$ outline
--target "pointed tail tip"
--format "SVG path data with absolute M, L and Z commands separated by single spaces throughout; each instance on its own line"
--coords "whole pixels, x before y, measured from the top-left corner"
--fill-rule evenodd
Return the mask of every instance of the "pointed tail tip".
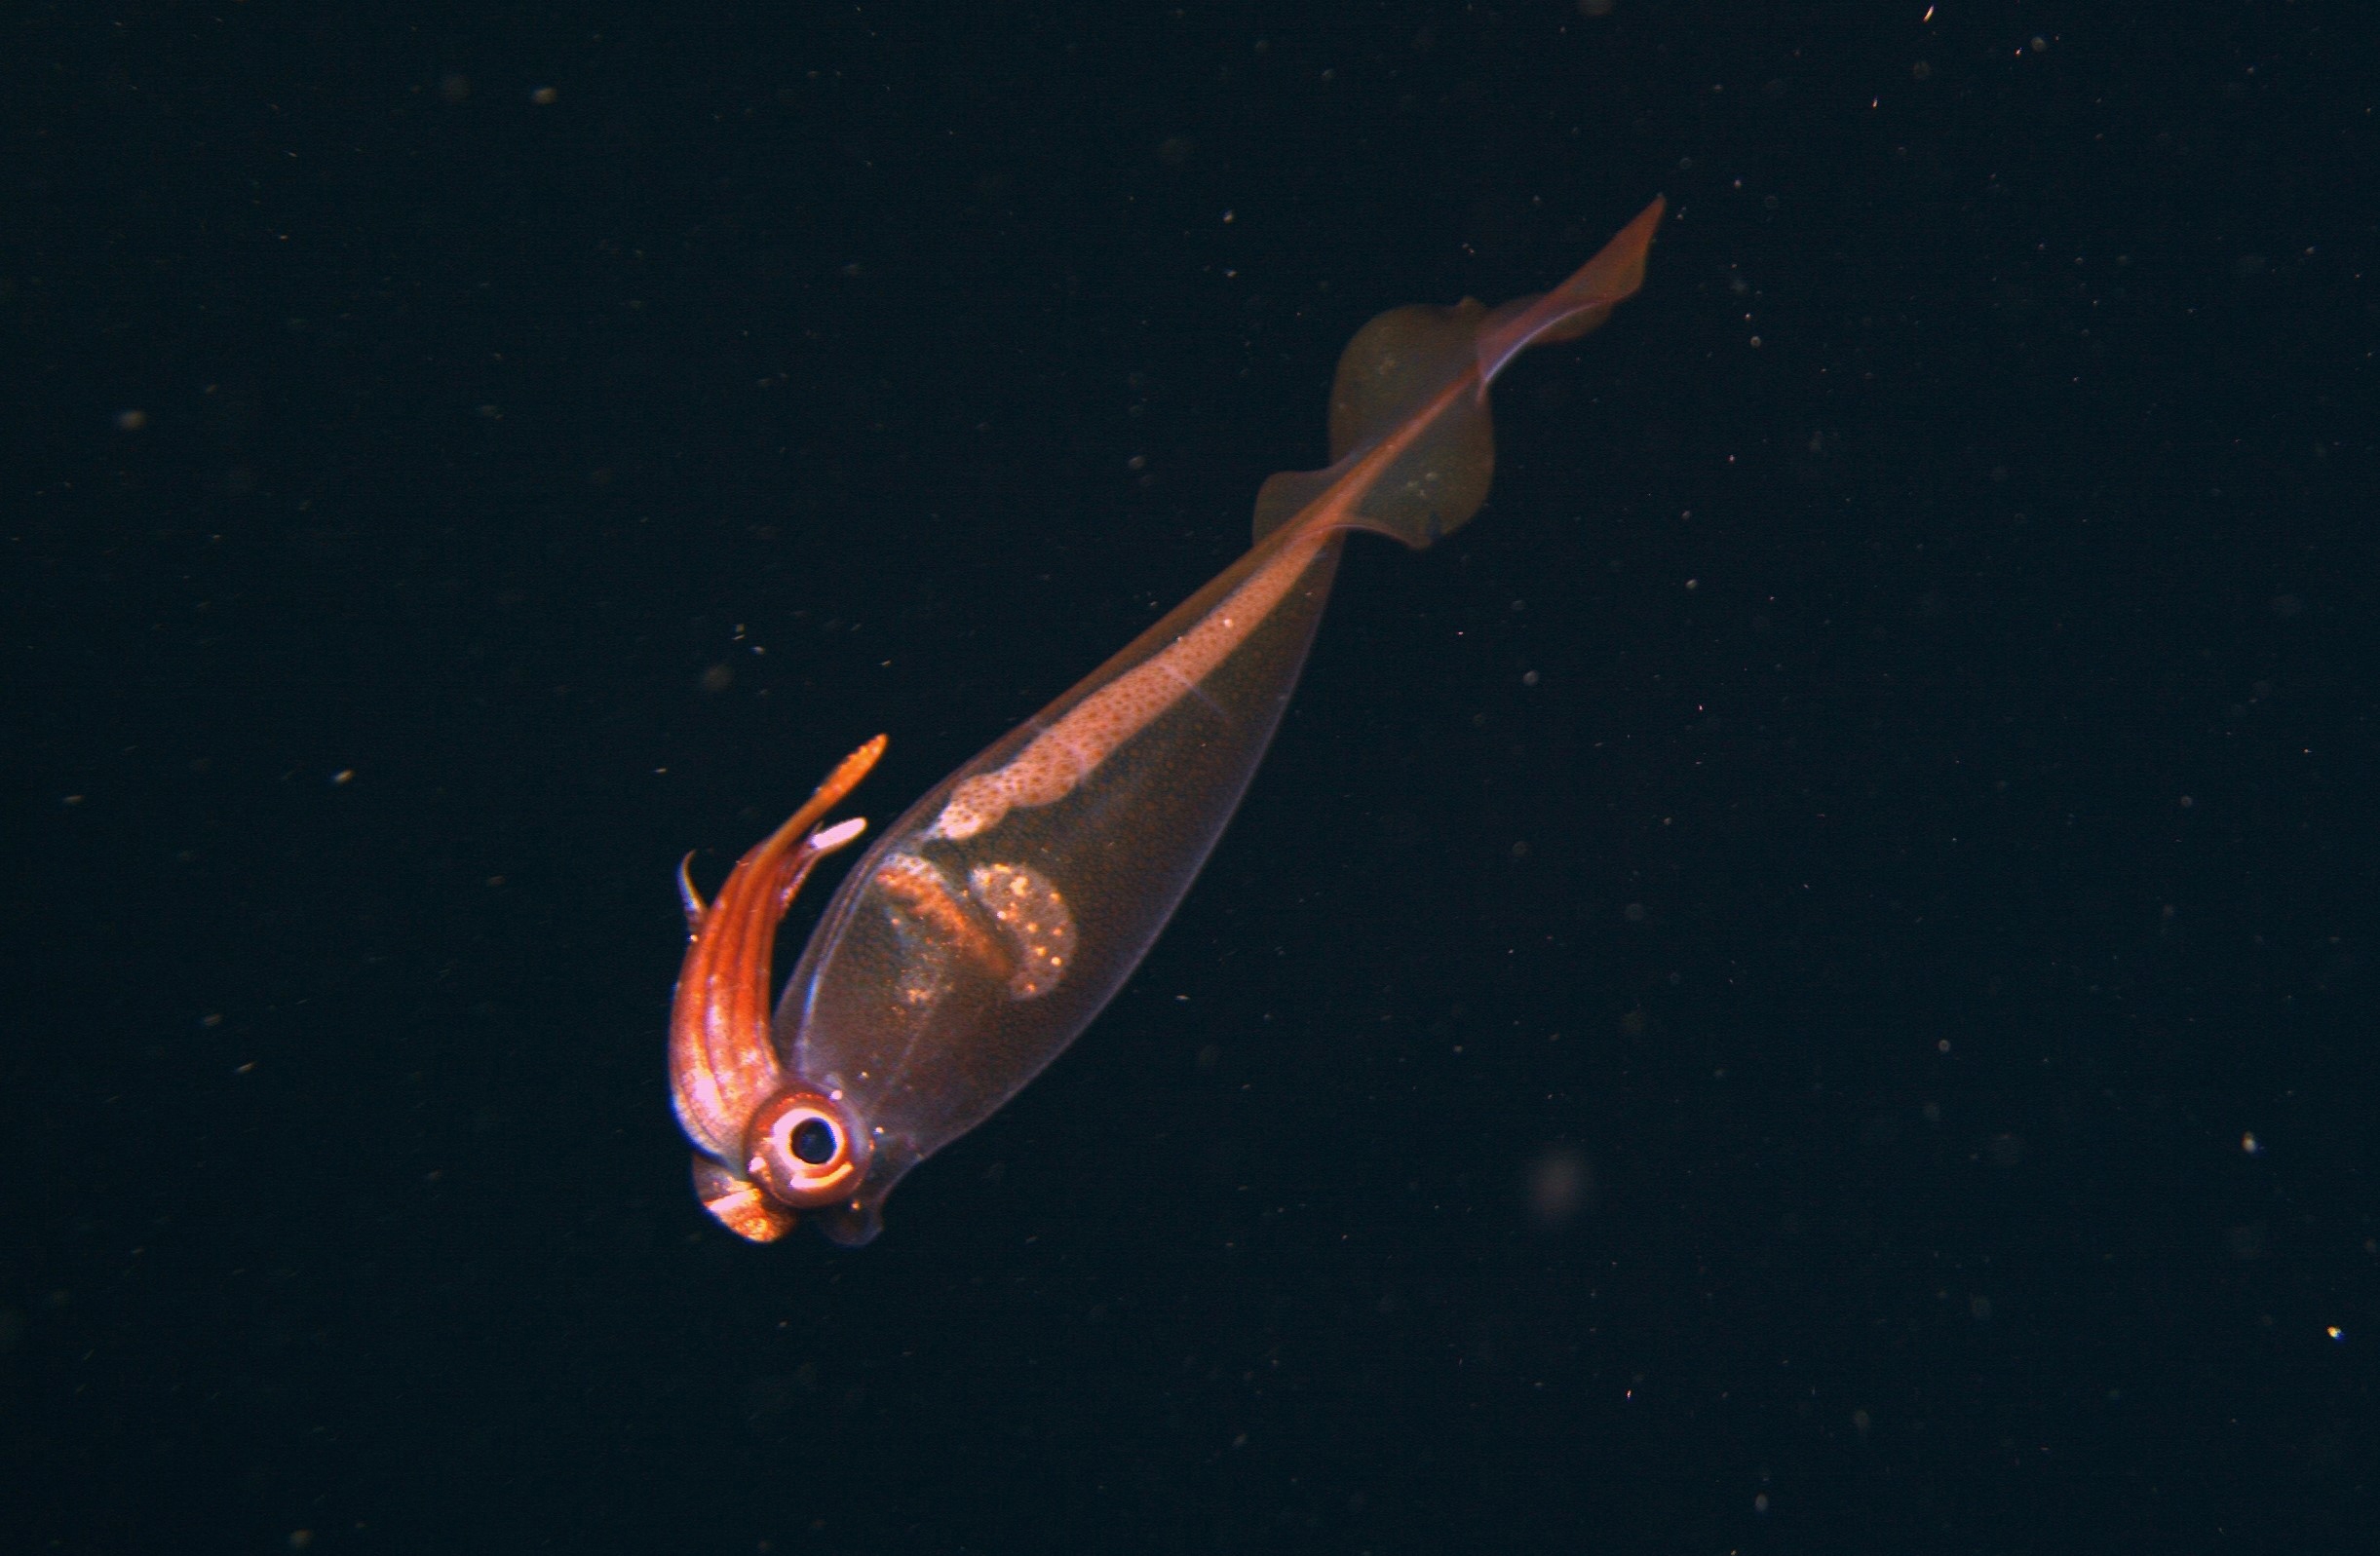
M 1574 339 L 1601 325 L 1615 306 L 1632 296 L 1641 286 L 1650 247 L 1666 210 L 1666 196 L 1658 195 L 1589 261 L 1550 292 L 1505 305 L 1490 314 L 1479 333 L 1476 349 L 1478 377 L 1478 395 L 1483 399 L 1489 385 L 1513 359 L 1531 346 Z
M 1666 195 L 1658 195 L 1595 254 L 1550 295 L 1548 300 L 1559 299 L 1570 309 L 1582 311 L 1596 307 L 1609 308 L 1632 295 L 1641 286 L 1647 255 L 1667 209 Z

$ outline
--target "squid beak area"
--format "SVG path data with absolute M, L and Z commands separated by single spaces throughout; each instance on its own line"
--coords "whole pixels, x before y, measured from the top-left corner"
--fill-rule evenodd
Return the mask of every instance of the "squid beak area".
M 770 1243 L 783 1237 L 797 1225 L 796 1213 L 775 1202 L 754 1184 L 705 1155 L 695 1154 L 691 1166 L 695 1193 L 706 1210 L 736 1235 L 754 1243 Z

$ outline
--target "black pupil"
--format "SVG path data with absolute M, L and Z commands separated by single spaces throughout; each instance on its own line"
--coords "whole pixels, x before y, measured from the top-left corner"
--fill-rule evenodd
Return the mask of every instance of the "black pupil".
M 814 1165 L 823 1164 L 834 1157 L 836 1149 L 835 1130 L 824 1120 L 813 1118 L 802 1120 L 792 1131 L 790 1141 L 793 1154 L 804 1162 Z

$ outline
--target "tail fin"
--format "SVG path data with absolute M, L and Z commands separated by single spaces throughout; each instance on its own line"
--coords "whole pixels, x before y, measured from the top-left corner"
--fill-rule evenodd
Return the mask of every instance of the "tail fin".
M 1258 541 L 1352 477 L 1377 452 L 1385 456 L 1345 498 L 1340 522 L 1391 535 L 1418 550 L 1464 524 L 1482 505 L 1492 477 L 1494 454 L 1486 389 L 1512 359 L 1532 344 L 1575 338 L 1592 330 L 1641 285 L 1647 252 L 1666 205 L 1659 197 L 1587 264 L 1554 291 L 1505 304 L 1491 312 L 1470 298 L 1450 309 L 1414 304 L 1376 316 L 1351 340 L 1338 364 L 1329 405 L 1331 467 L 1322 472 L 1280 472 L 1265 482 L 1256 504 L 1255 537 Z

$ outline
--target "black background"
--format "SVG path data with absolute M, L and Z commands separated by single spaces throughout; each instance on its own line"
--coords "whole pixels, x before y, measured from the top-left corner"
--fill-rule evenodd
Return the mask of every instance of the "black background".
M 2375 106 L 2362 8 L 2302 5 L 1578 6 L 300 6 L 15 7 L 3 27 L 7 778 L 17 830 L 0 1082 L 0 1544 L 12 1549 L 806 1551 L 2335 1548 L 2374 1519 L 2373 995 Z M 1166 938 L 1075 1052 L 900 1191 L 874 1247 L 737 1244 L 693 1203 L 660 1066 L 684 848 L 710 881 L 864 736 L 895 737 L 861 807 L 881 821 L 1235 556 L 1262 475 L 1321 463 L 1324 389 L 1342 342 L 1379 308 L 1542 289 L 1661 191 L 1671 201 L 1645 292 L 1593 339 L 1534 354 L 1499 389 L 1499 485 L 1480 520 L 1432 554 L 1356 545 L 1298 700 L 1242 815 Z

